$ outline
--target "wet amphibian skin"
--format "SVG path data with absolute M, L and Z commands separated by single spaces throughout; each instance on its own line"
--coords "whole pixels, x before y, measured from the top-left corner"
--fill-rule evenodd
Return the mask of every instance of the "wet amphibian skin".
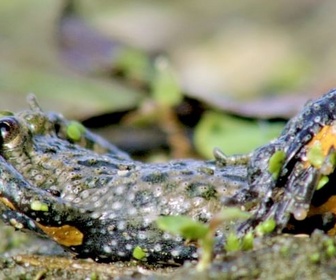
M 187 243 L 181 238 L 163 232 L 157 228 L 155 220 L 160 216 L 169 215 L 186 215 L 198 220 L 206 222 L 216 213 L 221 210 L 223 198 L 231 195 L 246 185 L 246 166 L 220 167 L 213 161 L 184 160 L 158 164 L 146 164 L 131 160 L 126 154 L 111 146 L 83 128 L 54 114 L 44 114 L 36 104 L 35 100 L 30 98 L 31 110 L 4 116 L 0 119 L 1 146 L 0 169 L 0 195 L 2 219 L 18 229 L 29 230 L 49 237 L 79 257 L 90 257 L 98 261 L 130 260 L 138 250 L 142 253 L 140 258 L 149 262 L 181 262 L 187 259 L 197 259 L 197 247 L 191 242 Z M 70 134 L 68 129 L 75 129 Z
M 245 232 L 263 220 L 273 218 L 277 224 L 278 231 L 282 231 L 288 224 L 289 218 L 295 221 L 302 221 L 315 215 L 322 215 L 330 213 L 336 214 L 335 191 L 332 187 L 333 175 L 335 167 L 336 129 L 336 90 L 332 90 L 319 99 L 309 102 L 298 115 L 291 119 L 278 139 L 256 150 L 252 154 L 248 167 L 248 188 L 234 196 L 237 201 L 257 199 L 260 203 L 253 218 L 240 226 L 239 230 Z M 331 215 L 327 222 L 334 223 L 333 215 Z M 335 229 L 328 232 L 334 234 Z
M 79 257 L 87 257 L 106 262 L 135 258 L 150 262 L 181 262 L 198 257 L 197 246 L 191 241 L 187 241 L 159 230 L 155 222 L 158 217 L 170 215 L 186 215 L 198 221 L 206 222 L 224 207 L 231 204 L 243 206 L 253 214 L 252 218 L 237 226 L 238 233 L 242 234 L 256 227 L 260 222 L 270 219 L 275 219 L 278 232 L 289 228 L 289 219 L 306 220 L 311 217 L 331 213 L 331 218 L 327 221 L 329 233 L 334 234 L 332 213 L 336 214 L 334 199 L 336 192 L 331 186 L 336 161 L 335 148 L 336 91 L 331 91 L 319 99 L 306 105 L 300 113 L 290 121 L 278 139 L 245 155 L 228 157 L 216 149 L 214 161 L 203 161 L 187 160 L 147 164 L 132 160 L 128 155 L 87 130 L 80 124 L 66 120 L 60 115 L 42 112 L 33 98 L 29 98 L 31 109 L 15 114 L 3 114 L 0 121 L 0 210 L 2 219 L 19 230 L 29 230 L 49 237 Z M 218 239 L 222 240 L 224 229 L 218 229 Z

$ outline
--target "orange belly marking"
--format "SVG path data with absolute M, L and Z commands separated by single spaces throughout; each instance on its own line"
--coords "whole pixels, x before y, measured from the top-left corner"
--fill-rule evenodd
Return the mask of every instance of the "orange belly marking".
M 4 197 L 0 197 L 0 201 L 9 208 L 13 210 L 16 210 L 15 206 L 6 198 Z
M 320 152 L 321 150 L 323 156 L 326 157 L 329 153 L 331 149 L 332 148 L 336 148 L 336 127 L 335 123 L 330 125 L 325 125 L 311 140 L 306 146 L 308 151 L 310 149 L 315 145 L 320 145 Z M 304 168 L 308 168 L 311 164 L 310 160 L 306 160 L 304 164 Z
M 58 243 L 58 244 L 69 247 L 70 246 L 74 246 L 81 245 L 83 242 L 83 237 L 84 237 L 83 233 L 76 228 L 68 225 L 64 225 L 59 227 L 56 227 L 44 226 L 38 223 L 36 223 L 41 230 L 50 237 Z

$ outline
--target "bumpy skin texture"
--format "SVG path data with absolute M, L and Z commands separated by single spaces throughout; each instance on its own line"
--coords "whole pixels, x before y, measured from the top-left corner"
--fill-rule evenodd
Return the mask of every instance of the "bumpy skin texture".
M 54 114 L 45 115 L 31 100 L 32 109 L 12 116 L 4 116 L 0 121 L 2 140 L 0 163 L 1 180 L 0 189 L 2 205 L 2 219 L 19 229 L 27 229 L 50 237 L 80 257 L 90 257 L 98 261 L 106 261 L 129 260 L 135 247 L 139 247 L 146 252 L 146 260 L 150 262 L 181 262 L 187 259 L 197 259 L 197 249 L 194 243 L 187 244 L 180 238 L 163 232 L 157 228 L 155 221 L 160 215 L 188 215 L 194 219 L 206 222 L 222 208 L 221 200 L 225 197 L 230 196 L 246 185 L 246 166 L 218 167 L 215 161 L 204 162 L 191 160 L 175 161 L 159 164 L 146 164 L 130 160 L 127 155 L 87 131 L 82 132 L 82 138 L 73 143 L 66 135 L 67 120 Z
M 316 192 L 317 196 L 322 191 L 314 191 L 322 175 L 330 175 L 335 169 L 334 163 L 329 172 L 324 171 L 327 164 L 328 156 L 334 152 L 336 141 L 335 127 L 336 113 L 336 90 L 332 90 L 317 100 L 308 102 L 300 113 L 291 119 L 286 126 L 279 138 L 272 142 L 255 150 L 252 154 L 248 167 L 248 181 L 247 188 L 234 196 L 234 200 L 239 203 L 250 200 L 257 200 L 259 205 L 253 217 L 239 227 L 239 232 L 246 232 L 262 221 L 272 218 L 276 221 L 278 231 L 284 230 L 292 214 L 296 220 L 303 220 L 308 216 L 313 196 Z M 325 153 L 325 164 L 318 167 L 308 161 L 307 156 L 309 149 L 314 144 L 321 145 L 321 151 Z M 277 151 L 281 151 L 285 153 L 285 158 L 277 178 L 273 177 L 269 170 L 269 161 L 271 156 Z M 331 186 L 323 187 L 325 191 Z M 323 130 L 323 134 L 319 133 Z
M 272 218 L 276 221 L 278 233 L 284 229 L 292 215 L 299 220 L 306 219 L 314 195 L 316 186 L 322 176 L 331 174 L 336 169 L 329 156 L 334 154 L 336 143 L 334 124 L 336 117 L 336 91 L 332 91 L 319 99 L 306 105 L 302 111 L 290 121 L 279 138 L 247 155 L 228 157 L 217 151 L 215 161 L 201 161 L 187 160 L 156 164 L 145 164 L 131 160 L 128 155 L 86 130 L 81 131 L 80 137 L 74 141 L 67 133 L 70 122 L 56 114 L 44 114 L 31 98 L 31 109 L 11 116 L 0 118 L 1 147 L 0 152 L 0 209 L 3 220 L 19 229 L 27 229 L 48 236 L 79 257 L 90 257 L 98 261 L 130 260 L 134 249 L 138 246 L 147 253 L 145 260 L 151 262 L 177 262 L 197 258 L 197 249 L 195 245 L 180 238 L 160 231 L 156 226 L 155 220 L 161 215 L 187 215 L 196 220 L 206 222 L 225 205 L 233 204 L 244 205 L 253 214 L 252 218 L 238 226 L 238 232 L 242 234 L 252 229 L 262 221 Z M 322 144 L 325 161 L 321 166 L 314 165 L 306 158 L 310 148 L 316 141 Z M 282 151 L 285 157 L 277 178 L 269 170 L 270 160 L 277 151 Z M 320 205 L 313 205 L 321 208 L 313 210 L 314 214 L 324 213 Z M 223 235 L 223 229 L 218 231 L 219 240 Z

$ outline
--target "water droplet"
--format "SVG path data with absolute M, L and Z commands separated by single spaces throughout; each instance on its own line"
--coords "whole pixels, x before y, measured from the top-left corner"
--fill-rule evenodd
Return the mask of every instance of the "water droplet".
M 299 207 L 295 209 L 293 213 L 295 219 L 300 221 L 305 219 L 307 216 L 307 210 L 301 207 Z

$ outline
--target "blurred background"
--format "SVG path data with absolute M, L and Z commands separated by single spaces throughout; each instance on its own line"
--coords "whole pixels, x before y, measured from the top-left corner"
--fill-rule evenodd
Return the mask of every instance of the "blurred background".
M 1 109 L 15 111 L 27 108 L 25 99 L 28 92 L 34 92 L 44 110 L 59 111 L 69 118 L 80 120 L 87 126 L 103 135 L 135 156 L 151 160 L 170 158 L 196 157 L 211 158 L 213 147 L 218 146 L 228 154 L 247 152 L 275 137 L 281 130 L 285 121 L 298 111 L 309 98 L 317 97 L 335 86 L 336 39 L 334 35 L 336 2 L 311 0 L 302 1 L 228 0 L 178 0 L 160 1 L 82 0 L 64 1 L 15 0 L 0 2 L 0 83 Z
M 320 96 L 335 85 L 336 47 L 335 24 L 336 1 L 329 0 L 281 1 L 251 0 L 159 0 L 62 0 L 13 0 L 0 2 L 0 110 L 19 111 L 27 108 L 26 97 L 28 93 L 33 92 L 44 110 L 62 112 L 67 118 L 79 120 L 94 131 L 104 136 L 137 159 L 149 161 L 161 161 L 173 158 L 213 158 L 212 152 L 214 147 L 220 147 L 226 154 L 245 153 L 269 141 L 278 135 L 288 119 L 296 113 L 308 99 Z M 27 253 L 54 254 L 49 245 L 43 245 L 40 241 L 0 224 L 0 256 L 7 256 Z M 32 269 L 35 265 L 20 265 L 20 270 L 25 279 L 29 277 L 24 269 Z M 8 258 L 0 263 L 8 268 L 13 266 Z M 38 266 L 38 275 L 43 276 L 45 269 Z M 42 263 L 48 267 L 55 267 L 53 259 L 51 264 Z M 97 278 L 94 273 L 91 278 Z

